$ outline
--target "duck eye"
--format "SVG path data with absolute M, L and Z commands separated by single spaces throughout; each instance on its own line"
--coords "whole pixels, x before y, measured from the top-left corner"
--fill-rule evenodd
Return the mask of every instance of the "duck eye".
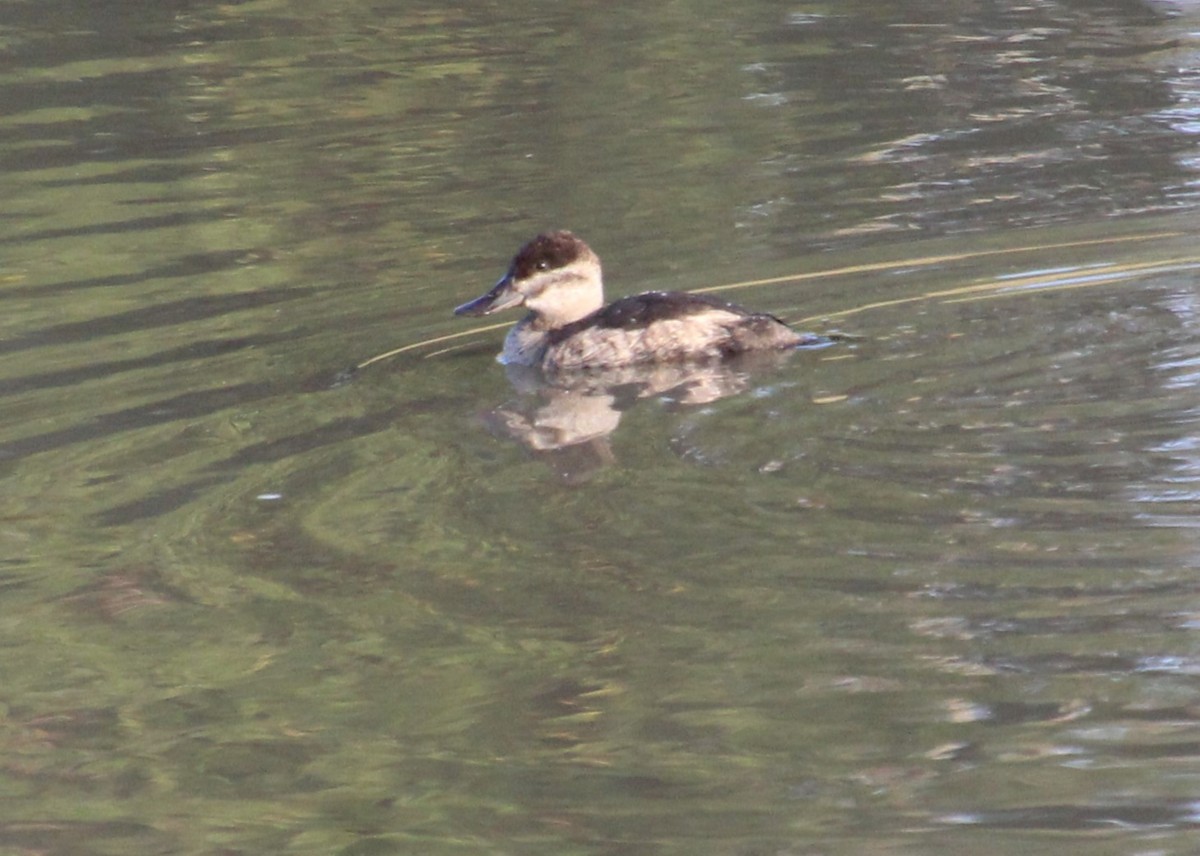
M 536 269 L 540 271 L 546 271 L 549 267 L 549 262 L 545 260 L 540 260 L 535 265 Z

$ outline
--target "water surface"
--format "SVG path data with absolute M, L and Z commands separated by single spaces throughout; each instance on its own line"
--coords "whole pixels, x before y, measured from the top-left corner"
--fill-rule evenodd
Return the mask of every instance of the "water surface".
M 8 4 L 0 14 L 0 163 L 4 184 L 0 413 L 0 638 L 8 651 L 0 675 L 0 848 L 41 853 L 714 853 L 1191 853 L 1197 822 L 1197 364 L 1197 21 L 1193 4 L 770 3 L 639 6 L 262 3 L 141 5 L 114 13 L 78 3 Z M 709 288 L 849 342 L 705 375 L 565 393 L 512 382 L 494 361 L 500 331 L 432 341 L 473 328 L 448 311 L 492 283 L 522 239 L 560 225 L 578 230 L 601 252 L 613 295 L 649 288 Z M 355 373 L 346 368 L 412 345 Z

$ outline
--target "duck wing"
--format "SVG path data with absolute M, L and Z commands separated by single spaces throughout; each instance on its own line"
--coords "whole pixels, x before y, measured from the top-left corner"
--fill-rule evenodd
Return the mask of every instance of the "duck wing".
M 653 291 L 621 298 L 577 321 L 552 332 L 552 340 L 562 341 L 587 328 L 631 331 L 647 328 L 659 322 L 684 319 L 703 314 L 717 312 L 744 318 L 761 317 L 775 319 L 771 316 L 752 312 L 733 303 L 712 296 L 682 292 Z

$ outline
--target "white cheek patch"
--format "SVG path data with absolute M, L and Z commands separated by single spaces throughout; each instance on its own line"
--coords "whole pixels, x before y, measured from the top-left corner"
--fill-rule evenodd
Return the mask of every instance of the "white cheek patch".
M 559 270 L 540 274 L 521 286 L 527 308 L 543 317 L 553 326 L 559 326 L 581 318 L 601 307 L 603 300 L 603 292 L 597 277 L 589 275 L 578 266 L 574 265 Z

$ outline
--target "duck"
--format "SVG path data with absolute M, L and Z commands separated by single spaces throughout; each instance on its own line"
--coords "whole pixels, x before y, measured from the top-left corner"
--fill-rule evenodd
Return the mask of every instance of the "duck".
M 593 250 L 571 231 L 561 230 L 540 233 L 521 247 L 498 282 L 486 293 L 453 309 L 456 316 L 484 316 L 523 305 L 529 311 L 507 334 L 498 361 L 508 366 L 532 366 L 549 373 L 618 368 L 642 364 L 723 359 L 752 351 L 781 350 L 828 343 L 829 338 L 798 332 L 773 315 L 753 311 L 716 297 L 680 291 L 652 291 L 621 298 L 605 305 L 601 262 Z

